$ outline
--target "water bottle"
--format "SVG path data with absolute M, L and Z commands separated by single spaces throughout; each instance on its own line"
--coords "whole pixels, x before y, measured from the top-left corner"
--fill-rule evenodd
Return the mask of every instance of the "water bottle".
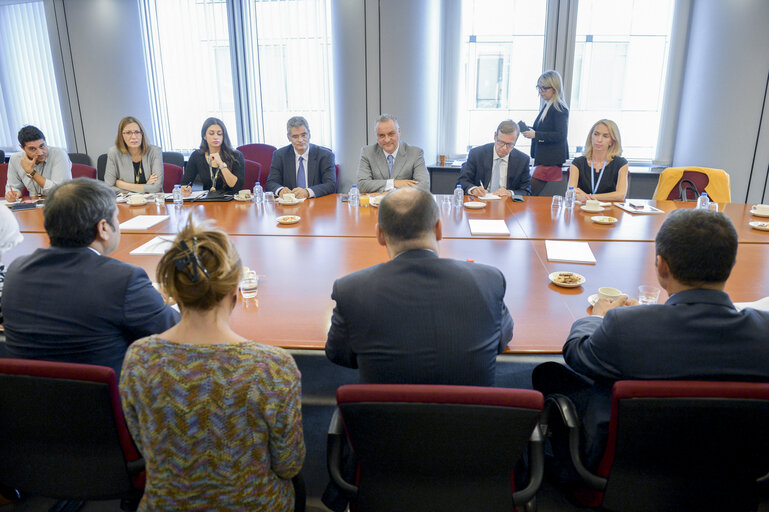
M 183 204 L 183 197 L 181 188 L 180 184 L 176 184 L 173 188 L 172 194 L 174 206 L 182 206 Z
M 576 194 L 575 190 L 573 186 L 569 186 L 564 199 L 564 207 L 567 209 L 573 209 L 575 202 Z
M 348 202 L 351 206 L 358 207 L 360 203 L 360 194 L 356 184 L 353 184 L 348 194 Z
M 254 184 L 253 191 L 254 202 L 257 204 L 262 204 L 264 200 L 264 192 L 262 187 L 258 181 Z
M 698 198 L 696 208 L 699 209 L 706 209 L 706 210 L 710 208 L 710 201 L 708 196 L 706 192 L 702 192 L 701 196 Z
M 460 184 L 457 184 L 455 189 L 454 192 L 454 206 L 458 207 L 462 207 L 464 202 L 464 192 Z

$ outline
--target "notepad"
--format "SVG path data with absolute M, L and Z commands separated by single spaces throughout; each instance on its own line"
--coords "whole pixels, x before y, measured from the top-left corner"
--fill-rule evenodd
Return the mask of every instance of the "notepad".
M 120 230 L 145 230 L 169 218 L 169 215 L 140 215 L 120 224 Z
M 595 264 L 596 260 L 587 242 L 561 241 L 545 240 L 548 261 L 561 262 L 588 263 Z
M 172 246 L 172 238 L 158 236 L 132 250 L 129 254 L 136 255 L 162 255 Z
M 628 200 L 624 202 L 615 202 L 614 204 L 621 209 L 630 213 L 639 214 L 661 214 L 665 212 L 643 201 L 633 200 Z
M 470 229 L 472 235 L 509 235 L 510 232 L 504 220 L 494 220 L 472 219 L 468 221 Z
M 500 196 L 497 195 L 489 192 L 482 197 L 481 197 L 478 199 L 485 200 L 495 200 L 500 199 Z

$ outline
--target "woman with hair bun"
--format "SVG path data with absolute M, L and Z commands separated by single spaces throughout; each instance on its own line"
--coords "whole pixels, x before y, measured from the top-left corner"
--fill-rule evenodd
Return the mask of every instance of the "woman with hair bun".
M 290 511 L 294 509 L 295 496 L 291 480 L 301 469 L 305 455 L 300 404 L 300 374 L 292 357 L 282 349 L 246 340 L 230 329 L 229 317 L 237 301 L 237 290 L 243 267 L 238 254 L 225 232 L 189 222 L 157 266 L 157 279 L 165 293 L 177 301 L 182 314 L 181 321 L 169 330 L 134 342 L 127 351 L 121 375 L 120 389 L 123 407 L 129 429 L 146 461 L 147 484 L 138 510 L 237 510 Z

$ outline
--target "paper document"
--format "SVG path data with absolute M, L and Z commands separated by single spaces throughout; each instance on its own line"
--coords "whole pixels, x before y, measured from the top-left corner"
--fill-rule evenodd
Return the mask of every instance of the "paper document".
M 634 200 L 628 200 L 624 202 L 615 202 L 614 204 L 621 209 L 630 213 L 641 214 L 660 214 L 665 212 L 655 207 L 648 204 L 644 201 Z
M 481 197 L 478 199 L 485 200 L 493 200 L 500 199 L 500 196 L 498 196 L 492 193 L 488 193 L 482 197 Z
M 174 238 L 157 236 L 131 251 L 129 254 L 136 255 L 162 255 L 171 247 L 173 239 Z
M 509 235 L 510 232 L 504 220 L 493 220 L 471 219 L 469 223 L 470 230 L 472 235 Z
M 735 308 L 739 311 L 743 309 L 748 308 L 765 311 L 769 311 L 769 297 L 765 297 L 753 302 L 748 302 L 734 303 Z
M 145 230 L 169 218 L 169 215 L 140 215 L 120 224 L 120 230 Z
M 595 264 L 596 260 L 587 242 L 562 241 L 546 240 L 546 249 L 548 261 L 563 262 L 590 263 Z

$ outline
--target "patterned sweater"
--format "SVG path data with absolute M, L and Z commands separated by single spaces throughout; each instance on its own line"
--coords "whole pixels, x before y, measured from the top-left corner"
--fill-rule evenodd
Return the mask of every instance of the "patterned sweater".
M 294 507 L 294 494 L 290 479 L 300 471 L 305 455 L 300 404 L 300 374 L 292 357 L 282 349 L 251 342 L 202 346 L 175 343 L 152 336 L 134 342 L 126 353 L 120 381 L 120 393 L 128 427 L 146 461 L 147 483 L 139 511 L 218 510 L 291 511 Z

